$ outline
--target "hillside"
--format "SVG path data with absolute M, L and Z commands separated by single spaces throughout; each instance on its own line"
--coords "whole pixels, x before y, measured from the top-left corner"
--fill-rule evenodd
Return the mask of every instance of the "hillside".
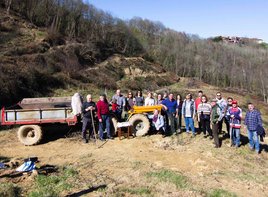
M 0 86 L 0 95 L 1 105 L 5 105 L 14 103 L 25 97 L 51 96 L 56 89 L 77 89 L 81 91 L 87 91 L 91 86 L 95 89 L 115 89 L 120 87 L 124 90 L 133 89 L 131 90 L 144 89 L 156 89 L 166 85 L 170 85 L 178 80 L 176 74 L 167 71 L 159 64 L 149 62 L 140 57 L 129 57 L 119 54 L 93 42 L 83 43 L 75 41 L 68 41 L 63 37 L 54 37 L 48 33 L 44 28 L 39 28 L 35 26 L 15 15 L 9 17 L 2 9 L 0 24 L 1 37 L 0 50 L 0 78 L 3 82 Z
M 79 91 L 84 96 L 91 92 L 96 102 L 100 93 L 107 92 L 109 99 L 117 87 L 125 94 L 130 90 L 149 90 L 159 93 L 167 91 L 184 96 L 189 92 L 196 96 L 198 90 L 202 90 L 211 100 L 217 91 L 221 91 L 224 98 L 231 96 L 238 101 L 244 116 L 248 101 L 252 101 L 262 113 L 264 125 L 268 129 L 268 105 L 263 100 L 267 99 L 267 67 L 268 53 L 265 48 L 258 46 L 239 46 L 214 42 L 171 30 L 158 23 L 137 18 L 125 22 L 80 1 L 57 1 L 52 0 L 40 1 L 13 0 L 9 16 L 6 12 L 5 1 L 0 0 L 0 106 L 8 106 L 25 97 L 70 96 Z M 16 174 L 13 169 L 0 169 L 0 196 L 64 196 L 188 196 L 206 196 L 210 197 L 229 196 L 245 196 L 260 197 L 268 196 L 268 161 L 267 136 L 262 144 L 262 153 L 258 155 L 248 149 L 248 141 L 245 133 L 241 133 L 242 146 L 237 149 L 229 147 L 229 139 L 222 137 L 222 147 L 214 150 L 212 141 L 199 135 L 195 139 L 185 134 L 164 138 L 159 135 L 148 135 L 141 138 L 114 140 L 103 143 L 98 141 L 99 149 L 92 141 L 88 144 L 82 143 L 80 130 L 76 131 L 65 128 L 47 128 L 44 140 L 37 146 L 23 146 L 18 140 L 16 134 L 17 128 L 0 128 L 0 162 L 18 163 L 31 156 L 37 156 L 40 161 L 37 165 L 45 169 L 39 174 Z

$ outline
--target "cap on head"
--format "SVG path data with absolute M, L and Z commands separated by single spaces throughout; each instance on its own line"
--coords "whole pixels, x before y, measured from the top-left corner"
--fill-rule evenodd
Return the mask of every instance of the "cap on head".
M 217 102 L 217 99 L 212 99 L 211 102 Z
M 238 103 L 235 99 L 234 101 L 233 99 L 232 104 L 238 104 Z

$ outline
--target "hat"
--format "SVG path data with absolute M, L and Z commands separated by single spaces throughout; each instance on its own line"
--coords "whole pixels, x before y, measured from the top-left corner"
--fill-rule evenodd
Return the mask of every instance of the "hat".
M 233 99 L 232 104 L 238 104 L 238 103 L 235 99 L 234 101 Z
M 217 102 L 217 99 L 212 99 L 211 102 Z

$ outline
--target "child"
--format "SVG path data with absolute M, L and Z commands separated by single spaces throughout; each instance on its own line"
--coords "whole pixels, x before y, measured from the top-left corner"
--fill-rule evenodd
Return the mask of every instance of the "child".
M 116 116 L 119 121 L 120 119 L 119 105 L 117 103 L 117 99 L 113 99 L 112 102 L 112 111 Z

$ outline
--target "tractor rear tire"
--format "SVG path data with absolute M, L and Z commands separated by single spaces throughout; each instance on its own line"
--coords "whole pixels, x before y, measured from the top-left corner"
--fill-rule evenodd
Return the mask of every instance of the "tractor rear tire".
M 25 145 L 29 146 L 31 145 L 35 145 L 39 143 L 42 139 L 43 134 L 42 131 L 41 127 L 37 125 L 23 125 L 25 126 L 21 126 L 18 131 L 18 137 L 20 141 L 21 142 Z
M 133 128 L 133 133 L 137 136 L 143 136 L 147 134 L 150 128 L 150 124 L 149 120 L 145 115 L 141 114 L 136 114 L 132 116 L 129 120 L 129 121 L 131 124 Z

